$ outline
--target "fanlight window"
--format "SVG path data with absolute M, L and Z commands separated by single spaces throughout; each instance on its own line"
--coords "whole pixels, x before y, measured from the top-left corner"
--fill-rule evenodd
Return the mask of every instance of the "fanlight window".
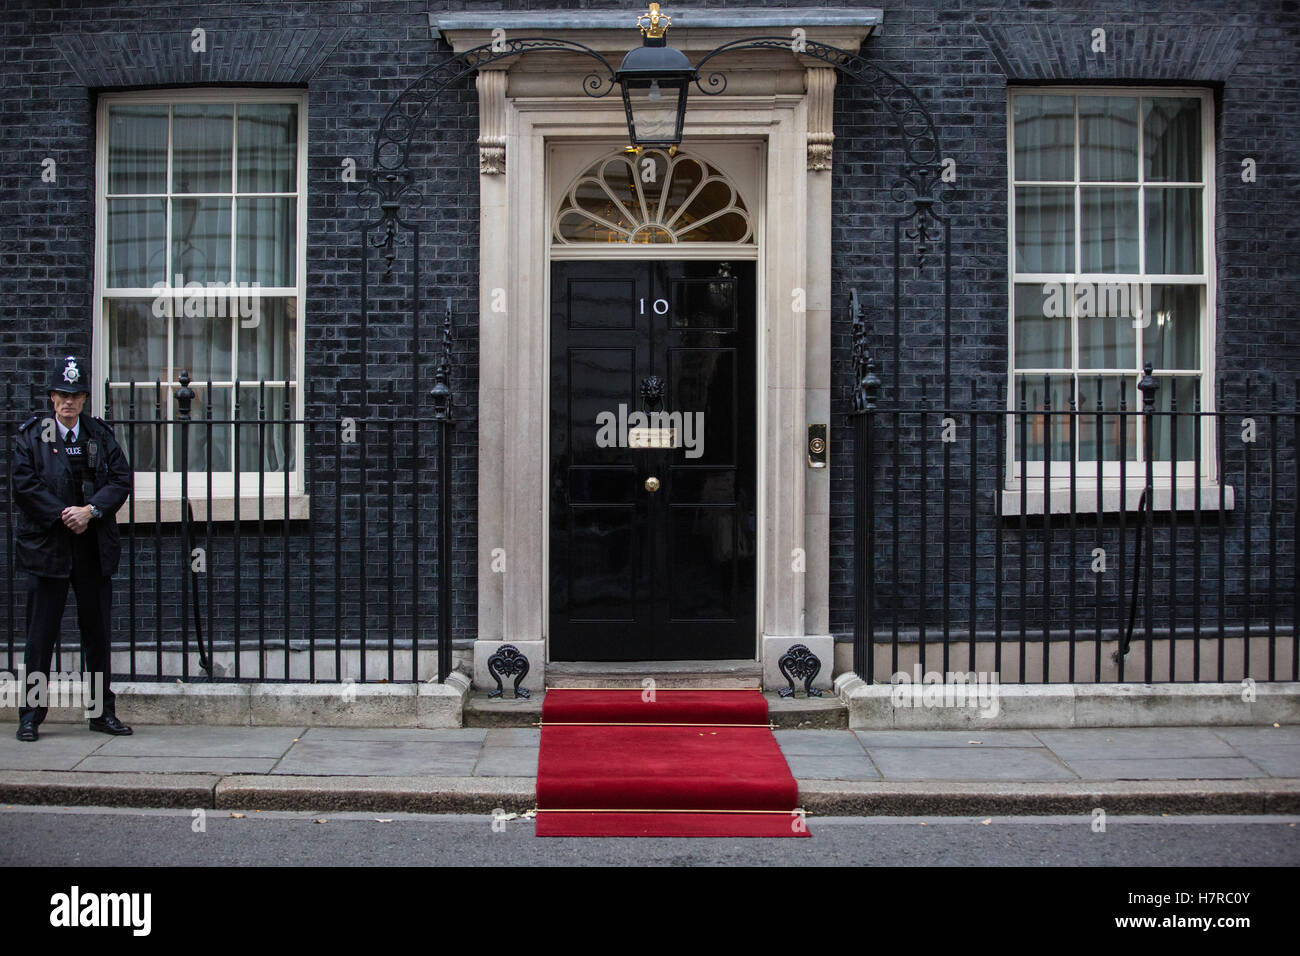
M 702 159 L 679 152 L 672 157 L 664 150 L 648 149 L 639 155 L 620 153 L 597 162 L 576 179 L 565 192 L 555 217 L 553 235 L 560 244 L 589 243 L 675 243 L 698 242 L 753 243 L 752 220 L 743 199 L 723 174 Z

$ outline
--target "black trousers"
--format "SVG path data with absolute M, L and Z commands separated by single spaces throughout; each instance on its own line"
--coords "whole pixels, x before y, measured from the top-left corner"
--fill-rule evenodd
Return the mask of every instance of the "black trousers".
M 75 593 L 84 672 L 101 682 L 103 714 L 114 714 L 115 697 L 110 686 L 111 668 L 110 629 L 112 594 L 112 578 L 101 573 L 96 532 L 89 530 L 73 540 L 73 566 L 70 578 L 35 577 L 28 594 L 27 615 L 27 638 L 24 658 L 27 694 L 19 712 L 20 721 L 29 714 L 34 714 L 37 725 L 46 718 L 48 706 L 27 706 L 36 702 L 32 697 L 32 688 L 42 686 L 32 675 L 42 674 L 47 692 L 50 666 L 59 637 L 70 584 Z

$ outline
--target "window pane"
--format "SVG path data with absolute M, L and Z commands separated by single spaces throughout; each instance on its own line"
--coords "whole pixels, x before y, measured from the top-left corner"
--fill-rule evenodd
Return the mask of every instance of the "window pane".
M 1074 189 L 1070 187 L 1016 187 L 1016 270 L 1022 272 L 1042 272 L 1049 273 L 1074 272 Z
M 115 386 L 110 389 L 114 435 L 127 456 L 132 469 L 137 472 L 154 471 L 158 465 L 160 448 L 165 454 L 166 444 L 166 427 L 160 428 L 156 425 L 158 413 L 156 405 L 158 390 L 152 385 L 145 387 L 137 385 L 133 393 L 129 386 Z M 132 416 L 132 395 L 134 402 L 134 413 Z
M 1158 285 L 1151 288 L 1152 305 L 1150 322 L 1143 329 L 1144 361 L 1150 361 L 1156 370 L 1200 370 L 1200 323 L 1202 286 Z
M 229 104 L 182 104 L 174 107 L 173 122 L 173 191 L 183 193 L 230 192 L 232 188 L 231 168 L 233 144 L 233 106 Z
M 1016 95 L 1014 99 L 1015 174 L 1016 180 L 1041 180 L 1072 181 L 1074 177 L 1074 113 L 1073 96 L 1057 96 Z
M 1202 271 L 1201 209 L 1201 189 L 1195 188 L 1148 187 L 1146 191 L 1146 269 L 1148 274 L 1198 274 Z
M 297 106 L 293 104 L 239 104 L 238 109 L 238 189 L 242 192 L 296 192 L 297 168 Z
M 175 347 L 174 375 L 178 380 L 181 370 L 187 370 L 194 381 L 230 380 L 232 372 L 231 352 L 232 322 L 229 299 L 225 297 L 202 299 L 196 296 L 184 304 L 203 306 L 206 314 L 186 315 L 179 309 L 175 319 Z M 199 312 L 198 308 L 186 308 L 183 312 Z
M 1137 461 L 1136 423 L 1138 415 L 1134 414 L 1135 380 L 1130 376 L 1080 376 L 1078 381 L 1079 411 L 1086 414 L 1080 414 L 1078 430 L 1079 442 L 1079 456 L 1081 461 L 1120 461 L 1121 443 L 1126 450 L 1128 460 Z M 1129 414 L 1120 415 L 1121 401 Z M 1101 415 L 1098 423 L 1098 400 L 1100 396 Z M 1137 411 L 1141 412 L 1139 397 Z
M 164 105 L 152 106 L 114 106 L 109 109 L 108 153 L 108 194 L 135 193 L 164 193 L 166 189 L 168 107 Z
M 154 316 L 154 299 L 105 299 L 104 311 L 108 340 L 109 379 L 116 382 L 143 382 L 168 381 L 167 354 L 167 317 Z
M 668 196 L 664 202 L 665 219 L 669 219 L 682 209 L 682 205 L 695 191 L 707 174 L 705 167 L 701 162 L 690 160 L 682 160 L 673 167 Z M 655 174 L 661 183 L 666 177 L 666 171 L 661 168 L 662 160 L 658 154 L 650 153 L 649 157 L 656 163 Z M 654 200 L 656 208 L 662 197 L 656 193 Z M 653 189 L 652 184 L 647 184 L 647 188 Z M 656 209 L 650 209 L 652 216 Z
M 1139 269 L 1138 226 L 1138 208 L 1139 196 L 1137 188 L 1090 187 L 1081 189 L 1081 268 L 1083 272 L 1106 272 L 1137 273 Z
M 1145 178 L 1150 181 L 1169 181 L 1202 182 L 1200 100 L 1193 98 L 1149 97 L 1143 99 L 1143 127 Z
M 1016 285 L 1015 290 L 1015 364 L 1017 368 L 1070 368 L 1070 334 L 1071 320 L 1069 316 L 1068 287 L 1063 292 L 1049 283 L 1049 291 L 1038 285 Z
M 106 270 L 106 283 L 109 288 L 145 288 L 165 279 L 166 261 L 165 215 L 166 199 L 107 199 Z
M 1075 304 L 1078 317 L 1079 361 L 1080 369 L 1130 369 L 1134 367 L 1136 347 L 1135 317 L 1142 315 L 1142 286 L 1125 283 L 1086 283 L 1076 289 Z
M 239 390 L 238 426 L 239 438 L 239 468 L 241 472 L 258 471 L 259 447 L 262 461 L 268 472 L 291 470 L 295 467 L 294 454 L 295 427 L 283 423 L 287 420 L 285 414 L 286 389 L 282 386 L 250 387 L 241 386 Z M 293 417 L 293 403 L 296 398 L 296 390 L 292 387 L 287 390 L 289 417 Z M 256 490 L 256 486 L 247 489 L 248 494 Z
M 1137 113 L 1138 101 L 1135 97 L 1100 96 L 1079 98 L 1080 175 L 1082 181 L 1136 181 L 1138 169 L 1138 124 Z
M 1015 409 L 1020 410 L 1023 397 L 1028 414 L 1013 416 L 1011 423 L 1017 461 L 1021 458 L 1021 432 L 1024 428 L 1024 459 L 1030 461 L 1044 461 L 1046 446 L 1050 436 L 1050 452 L 1053 461 L 1065 463 L 1070 460 L 1070 420 L 1069 412 L 1073 388 L 1070 375 L 1051 376 L 1049 384 L 1042 375 L 1018 376 L 1015 386 Z M 1051 414 L 1045 412 L 1045 402 L 1050 392 Z
M 294 286 L 296 280 L 296 200 L 271 198 L 236 199 L 238 226 L 236 281 L 242 283 L 258 282 L 262 287 Z
M 225 424 L 213 424 L 211 420 L 230 420 L 231 388 L 218 386 L 211 389 L 211 401 L 209 401 L 209 388 L 205 382 L 190 384 L 196 395 L 191 404 L 191 422 L 182 437 L 182 425 L 173 424 L 174 438 L 179 456 L 183 447 L 187 453 L 190 471 L 205 472 L 208 468 L 209 443 L 211 445 L 211 468 L 215 472 L 232 470 L 231 443 L 232 426 Z M 205 494 L 205 486 L 191 487 L 191 495 Z
M 624 209 L 634 218 L 643 216 L 642 201 L 635 184 L 635 172 L 629 162 L 620 156 L 606 162 L 602 169 L 601 177 L 584 181 L 578 188 L 575 193 L 582 208 L 593 211 L 602 219 L 616 225 L 628 228 L 636 225 L 622 214 Z M 665 172 L 662 160 L 654 153 L 649 153 L 650 158 L 655 162 L 655 176 L 661 183 Z M 609 188 L 609 194 L 601 185 Z
M 1152 430 L 1153 451 L 1152 456 L 1154 461 L 1171 461 L 1174 451 L 1173 438 L 1176 433 L 1177 445 L 1177 461 L 1192 461 L 1194 454 L 1195 429 L 1194 405 L 1200 382 L 1199 377 L 1157 377 L 1159 384 L 1155 397 L 1155 408 L 1157 413 L 1167 413 L 1153 415 Z M 1171 399 L 1176 398 L 1177 408 L 1175 413 L 1171 413 Z
M 230 198 L 206 198 L 202 199 L 174 199 L 172 215 L 172 284 L 176 282 L 174 275 L 181 274 L 183 282 L 218 282 L 229 283 L 231 279 L 230 262 L 231 227 Z
M 256 325 L 245 327 L 255 319 L 241 320 L 238 330 L 239 348 L 237 374 L 240 382 L 273 381 L 293 381 L 296 376 L 296 298 L 261 297 L 257 304 Z

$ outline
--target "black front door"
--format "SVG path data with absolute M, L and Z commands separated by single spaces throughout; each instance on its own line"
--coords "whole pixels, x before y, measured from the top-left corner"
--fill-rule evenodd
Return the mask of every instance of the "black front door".
M 753 659 L 755 651 L 756 428 L 754 262 L 556 262 L 552 267 L 550 434 L 550 636 L 552 660 Z

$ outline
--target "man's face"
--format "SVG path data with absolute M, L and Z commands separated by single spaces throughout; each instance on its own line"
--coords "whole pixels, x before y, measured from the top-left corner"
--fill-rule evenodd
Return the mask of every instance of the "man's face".
M 87 397 L 86 393 L 82 392 L 71 394 L 55 391 L 51 391 L 49 395 L 55 414 L 66 424 L 76 419 L 81 413 Z

